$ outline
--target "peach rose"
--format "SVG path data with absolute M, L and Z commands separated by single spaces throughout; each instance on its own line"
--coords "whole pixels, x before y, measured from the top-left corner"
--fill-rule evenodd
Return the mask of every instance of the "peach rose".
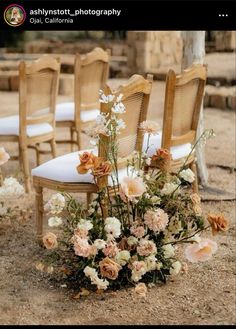
M 107 257 L 100 261 L 99 263 L 100 271 L 102 276 L 112 280 L 116 280 L 119 274 L 119 271 L 122 267 L 114 261 Z
M 228 230 L 229 224 L 229 220 L 224 217 L 223 215 L 209 214 L 207 218 L 207 219 L 211 226 L 212 230 L 212 234 L 215 235 L 219 232 Z
M 147 291 L 147 287 L 146 287 L 145 283 L 138 283 L 135 287 L 134 291 L 138 298 L 146 298 Z
M 79 154 L 80 162 L 81 163 L 77 166 L 77 170 L 79 174 L 85 174 L 89 171 L 88 170 L 93 168 L 94 166 L 94 162 L 96 157 L 93 153 L 87 152 L 82 153 L 84 154 Z
M 45 234 L 43 238 L 43 243 L 47 250 L 48 249 L 54 249 L 58 246 L 57 237 L 54 233 L 49 232 Z
M 200 261 L 205 261 L 209 260 L 212 256 L 217 250 L 217 244 L 216 242 L 209 239 L 200 239 L 202 240 L 198 243 L 194 243 L 185 248 L 185 255 L 188 260 L 189 261 L 193 263 Z
M 0 165 L 2 165 L 8 161 L 10 157 L 8 153 L 7 153 L 3 147 L 0 147 Z
M 140 197 L 146 190 L 145 184 L 144 184 L 143 180 L 139 177 L 131 178 L 133 177 L 125 177 L 121 183 L 121 194 L 124 193 L 124 194 L 128 200 L 133 201 L 136 197 Z
M 95 163 L 93 171 L 93 175 L 97 177 L 100 177 L 108 175 L 111 173 L 112 167 L 111 163 L 107 161 L 101 161 L 98 163 L 95 162 Z

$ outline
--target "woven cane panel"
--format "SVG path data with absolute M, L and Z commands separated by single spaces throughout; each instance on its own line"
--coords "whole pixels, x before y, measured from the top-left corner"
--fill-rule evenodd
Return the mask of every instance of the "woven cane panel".
M 46 109 L 43 114 L 49 113 L 51 106 L 51 102 L 53 94 L 52 92 L 54 76 L 55 72 L 49 69 L 45 69 L 33 74 L 27 75 L 27 92 L 26 90 L 27 98 L 27 116 L 31 115 L 31 116 L 39 114 L 39 116 L 43 112 L 39 110 Z M 39 111 L 36 113 L 34 112 Z
M 126 128 L 122 130 L 120 135 L 118 135 L 118 156 L 122 158 L 127 156 L 131 154 L 135 149 L 137 137 L 138 128 L 140 124 L 140 113 L 142 109 L 143 103 L 143 99 L 144 93 L 136 93 L 122 101 L 126 108 L 126 113 L 119 115 L 124 121 L 126 125 Z
M 81 83 L 81 106 L 83 110 L 90 109 L 94 109 L 94 104 L 97 104 L 98 108 L 99 106 L 99 91 L 101 88 L 103 82 L 102 79 L 103 79 L 104 63 L 101 61 L 97 61 L 86 66 L 82 66 L 81 69 L 79 80 Z M 91 103 L 91 107 L 89 106 Z
M 197 91 L 198 91 L 199 79 L 196 79 L 182 86 L 178 86 L 176 87 L 174 103 L 173 118 L 173 125 L 172 132 L 174 136 L 180 136 L 186 133 L 191 130 L 194 107 L 196 101 Z

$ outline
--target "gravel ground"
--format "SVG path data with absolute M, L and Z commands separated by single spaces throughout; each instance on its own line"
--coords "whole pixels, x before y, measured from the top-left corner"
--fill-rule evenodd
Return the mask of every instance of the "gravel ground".
M 214 188 L 222 189 L 231 196 L 232 201 L 224 201 L 224 195 L 217 196 L 217 201 L 203 201 L 203 207 L 204 213 L 213 212 L 223 212 L 231 221 L 230 230 L 216 237 L 218 244 L 218 251 L 211 261 L 200 264 L 189 265 L 189 271 L 171 279 L 165 285 L 161 284 L 148 290 L 148 295 L 146 300 L 135 299 L 132 289 L 123 290 L 112 293 L 94 294 L 78 299 L 74 299 L 75 292 L 61 286 L 64 282 L 57 282 L 51 279 L 49 275 L 40 273 L 35 269 L 35 265 L 43 254 L 43 250 L 35 243 L 35 223 L 34 212 L 31 219 L 23 223 L 0 225 L 0 324 L 102 324 L 106 325 L 117 324 L 225 324 L 236 324 L 235 293 L 236 276 L 235 255 L 235 171 L 229 168 L 235 168 L 235 113 L 216 109 L 205 109 L 205 127 L 214 129 L 217 136 L 206 145 L 206 157 L 209 170 L 209 185 Z M 161 120 L 163 106 L 164 82 L 155 82 L 151 99 L 149 118 Z M 13 93 L 0 92 L 1 105 L 0 116 L 10 115 L 18 112 L 18 93 Z M 17 161 L 10 161 L 8 165 L 2 168 L 5 175 L 16 174 L 20 177 Z M 34 196 L 30 195 L 25 199 L 24 203 L 34 210 Z M 5 144 L 6 149 L 10 152 L 17 152 L 16 145 Z M 60 145 L 57 153 L 62 154 L 70 151 L 68 147 Z M 31 156 L 30 161 L 31 167 L 35 166 L 34 152 L 30 151 Z M 201 192 L 205 199 L 209 196 L 214 199 L 214 194 Z M 112 80 L 111 84 L 116 87 L 123 80 Z M 61 130 L 58 134 L 64 136 L 66 131 Z M 45 199 L 52 193 L 47 190 Z M 67 100 L 64 96 L 59 100 Z M 48 160 L 46 155 L 42 160 Z M 85 146 L 87 141 L 84 137 Z

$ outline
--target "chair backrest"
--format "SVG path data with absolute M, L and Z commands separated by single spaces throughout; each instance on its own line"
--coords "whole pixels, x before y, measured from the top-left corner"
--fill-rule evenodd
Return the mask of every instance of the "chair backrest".
M 172 146 L 180 145 L 186 143 L 194 143 L 196 138 L 196 134 L 204 91 L 205 84 L 207 76 L 207 69 L 205 65 L 199 64 L 194 64 L 177 76 L 173 70 L 169 70 L 166 80 L 165 100 L 164 107 L 163 127 L 162 136 L 162 147 L 168 149 Z
M 117 115 L 119 116 L 117 117 L 124 120 L 126 126 L 117 137 L 118 151 L 118 163 L 119 167 L 124 167 L 127 163 L 127 161 L 134 151 L 141 151 L 143 142 L 143 133 L 140 127 L 140 123 L 146 120 L 149 101 L 150 96 L 152 87 L 152 82 L 153 78 L 152 75 L 148 75 L 146 79 L 139 75 L 133 75 L 128 81 L 125 85 L 120 86 L 116 91 L 111 92 L 109 88 L 106 89 L 106 94 L 113 94 L 116 96 L 123 95 L 121 100 L 124 105 L 126 109 L 125 113 Z M 101 111 L 107 113 L 108 108 L 106 103 L 101 103 Z M 99 147 L 100 155 L 101 156 L 105 157 L 103 147 Z
M 110 50 L 104 50 L 97 47 L 92 51 L 86 54 L 76 54 L 75 58 L 74 75 L 75 79 L 74 86 L 75 110 L 75 120 L 78 126 L 79 125 L 80 117 L 80 111 L 85 110 L 100 109 L 99 96 L 99 90 L 104 88 L 106 84 L 108 78 L 109 68 Z
M 60 59 L 47 55 L 43 55 L 42 57 L 30 63 L 20 62 L 19 67 L 19 103 L 20 125 L 20 135 L 26 135 L 26 126 L 30 124 L 49 123 L 55 128 L 55 111 L 56 99 L 58 91 L 58 87 L 60 68 Z

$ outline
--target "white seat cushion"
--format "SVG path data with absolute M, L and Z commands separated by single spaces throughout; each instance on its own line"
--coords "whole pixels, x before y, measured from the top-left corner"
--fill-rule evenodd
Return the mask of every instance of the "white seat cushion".
M 186 143 L 186 144 L 171 147 L 170 150 L 173 160 L 175 160 L 188 156 L 188 155 L 191 151 L 192 147 L 190 143 Z M 162 133 L 161 131 L 157 134 L 159 135 L 151 135 L 150 137 L 149 144 L 149 148 L 147 152 L 147 154 L 150 158 L 153 154 L 155 154 L 157 149 L 161 148 Z M 144 138 L 143 147 L 143 152 L 146 152 L 148 139 L 148 134 L 145 134 Z
M 57 122 L 64 121 L 74 121 L 75 106 L 74 102 L 64 102 L 66 103 L 61 103 L 56 105 L 56 113 L 55 117 Z M 99 113 L 100 113 L 99 109 L 94 109 L 90 110 L 87 110 L 81 111 L 81 121 L 83 122 L 87 122 L 95 120 Z
M 76 168 L 80 162 L 79 157 L 79 153 L 82 153 L 86 151 L 92 152 L 97 156 L 97 149 L 86 149 L 88 150 L 83 150 L 67 154 L 56 158 L 46 162 L 39 166 L 35 168 L 31 171 L 32 176 L 36 176 L 42 178 L 44 178 L 57 181 L 57 182 L 72 183 L 94 183 L 94 179 L 91 173 L 83 174 L 79 174 Z M 127 172 L 126 168 L 119 170 L 119 180 L 122 180 L 123 177 L 127 176 Z M 112 181 L 109 176 L 109 185 L 112 186 Z
M 79 155 L 85 151 L 92 152 L 97 156 L 97 149 L 88 149 L 86 150 L 78 151 L 61 156 L 44 163 L 37 167 L 32 170 L 32 176 L 35 176 L 48 179 L 66 183 L 94 183 L 93 177 L 91 173 L 83 174 L 79 174 L 76 169 L 80 162 L 79 159 Z M 172 147 L 171 151 L 173 159 L 175 160 L 188 155 L 191 150 L 191 144 L 188 143 L 180 146 Z M 150 146 L 148 152 L 148 157 L 152 156 L 161 145 L 161 131 L 159 135 L 151 136 L 150 141 Z M 119 181 L 121 181 L 123 177 L 127 176 L 127 169 L 125 168 L 119 170 Z M 147 134 L 144 137 L 143 151 L 147 150 L 146 149 L 147 143 Z M 112 181 L 109 176 L 109 185 L 112 186 Z
M 12 116 L 0 118 L 0 135 L 10 135 L 19 136 L 19 116 L 15 115 L 17 116 Z M 53 127 L 48 123 L 43 123 L 41 124 L 28 125 L 27 128 L 27 135 L 28 137 L 32 137 L 40 135 L 51 132 L 53 131 Z

